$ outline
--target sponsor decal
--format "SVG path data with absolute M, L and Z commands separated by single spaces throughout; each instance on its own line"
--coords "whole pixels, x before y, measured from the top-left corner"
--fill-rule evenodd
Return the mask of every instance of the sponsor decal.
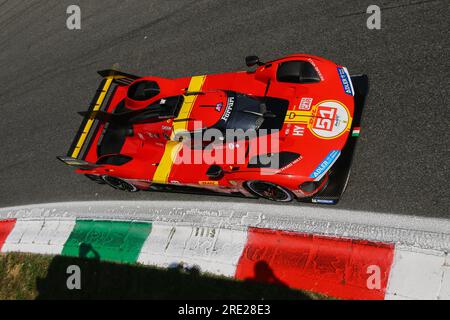
M 308 57 L 308 61 L 312 64 L 316 71 L 322 81 L 324 80 L 324 79 L 323 75 L 322 75 L 320 70 L 315 63 L 313 59 L 309 58 Z
M 149 132 L 147 134 L 150 138 L 157 139 L 160 137 L 159 133 L 155 133 Z
M 222 110 L 223 104 L 221 103 L 217 103 L 215 109 L 216 111 L 220 112 Z
M 291 127 L 291 125 L 289 122 L 286 126 L 285 133 L 285 135 L 289 135 Z
M 285 124 L 294 124 L 307 126 L 310 131 L 317 137 L 323 139 L 331 139 L 336 138 L 350 130 L 352 119 L 346 106 L 341 102 L 334 100 L 325 100 L 315 105 L 309 110 L 291 110 L 287 112 L 285 119 Z M 296 135 L 301 135 L 301 131 L 297 127 Z M 286 136 L 291 130 L 291 128 L 287 128 L 285 132 Z
M 312 104 L 313 98 L 303 97 L 305 98 L 302 98 L 298 107 L 298 110 L 310 110 Z
M 227 105 L 224 113 L 221 118 L 221 120 L 227 121 L 231 113 L 234 103 L 234 97 L 229 97 L 227 101 Z
M 311 174 L 309 177 L 315 179 L 315 181 L 319 181 L 332 165 L 333 165 L 340 155 L 341 152 L 338 150 L 332 150 L 326 157 L 317 167 Z
M 336 200 L 330 199 L 319 199 L 313 198 L 312 201 L 314 203 L 320 203 L 329 204 L 333 204 L 337 201 Z
M 310 118 L 308 126 L 311 132 L 316 136 L 323 139 L 330 139 L 337 138 L 350 129 L 351 123 L 351 118 L 348 110 L 346 106 L 338 101 L 331 100 L 327 101 L 323 101 L 313 107 L 312 112 L 312 117 Z
M 302 156 L 300 155 L 298 158 L 293 161 L 277 171 L 278 172 L 282 172 L 290 168 L 301 160 L 302 160 Z
M 162 130 L 169 131 L 173 130 L 172 129 L 172 127 L 171 126 L 167 126 L 163 125 L 162 128 Z
M 343 87 L 346 94 L 354 96 L 354 93 L 352 84 L 351 79 L 346 68 L 344 67 L 338 67 L 337 70 Z
M 217 181 L 198 181 L 198 184 L 203 185 L 217 185 L 215 186 L 219 185 L 219 182 Z
M 160 104 L 165 104 L 166 103 L 166 99 L 161 99 L 160 102 Z
M 304 135 L 305 127 L 306 126 L 298 125 L 294 125 L 294 127 L 292 135 L 295 136 L 302 136 Z

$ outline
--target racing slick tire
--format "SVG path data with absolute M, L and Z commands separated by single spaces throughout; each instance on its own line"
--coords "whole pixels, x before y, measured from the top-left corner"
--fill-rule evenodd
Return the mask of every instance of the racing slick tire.
M 293 200 L 295 196 L 288 190 L 278 185 L 268 182 L 255 180 L 253 181 L 245 181 L 244 185 L 250 192 L 259 197 L 274 201 L 281 202 L 289 202 Z
M 126 181 L 119 178 L 106 175 L 102 176 L 102 178 L 105 182 L 107 184 L 113 188 L 119 190 L 129 192 L 136 192 L 140 190 L 137 187 L 130 183 L 126 182 Z

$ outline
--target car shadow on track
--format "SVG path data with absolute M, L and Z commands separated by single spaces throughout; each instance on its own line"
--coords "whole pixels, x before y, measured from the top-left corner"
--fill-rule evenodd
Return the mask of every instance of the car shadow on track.
M 180 299 L 285 299 L 306 300 L 313 299 L 318 297 L 308 293 L 291 289 L 275 278 L 267 267 L 261 264 L 255 272 L 258 278 L 241 281 L 220 277 L 201 274 L 196 268 L 190 271 L 182 268 L 162 269 L 139 265 L 121 264 L 96 260 L 62 256 L 57 256 L 52 259 L 45 277 L 36 280 L 38 294 L 37 299 L 164 299 L 169 300 Z M 68 266 L 79 266 L 80 274 L 80 289 L 69 290 L 67 285 L 68 279 L 71 275 L 68 271 Z M 262 281 L 267 281 L 273 284 L 259 283 Z
M 286 284 L 277 277 L 276 276 L 273 271 L 270 267 L 268 263 L 262 260 L 256 263 L 254 267 L 254 277 L 248 278 L 246 280 L 251 282 L 258 283 L 264 283 L 274 285 L 280 287 L 288 287 L 288 285 Z

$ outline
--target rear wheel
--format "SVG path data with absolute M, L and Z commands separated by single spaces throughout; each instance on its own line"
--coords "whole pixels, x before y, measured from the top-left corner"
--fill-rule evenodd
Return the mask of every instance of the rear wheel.
M 115 189 L 128 192 L 135 192 L 139 191 L 136 186 L 123 180 L 119 178 L 105 175 L 101 177 L 107 184 Z
M 288 190 L 278 185 L 269 182 L 259 181 L 246 181 L 245 185 L 249 191 L 258 196 L 269 200 L 281 202 L 287 202 L 292 201 L 294 197 L 292 193 Z

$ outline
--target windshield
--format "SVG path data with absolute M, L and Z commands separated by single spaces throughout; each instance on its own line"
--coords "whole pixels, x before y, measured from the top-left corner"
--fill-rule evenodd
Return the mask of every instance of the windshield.
M 288 108 L 288 101 L 286 100 L 268 97 L 261 98 L 259 97 L 252 97 L 244 94 L 228 91 L 227 92 L 227 105 L 221 119 L 212 127 L 223 131 L 230 129 L 236 130 L 239 129 L 245 130 L 274 129 L 280 130 L 283 125 L 285 116 Z

